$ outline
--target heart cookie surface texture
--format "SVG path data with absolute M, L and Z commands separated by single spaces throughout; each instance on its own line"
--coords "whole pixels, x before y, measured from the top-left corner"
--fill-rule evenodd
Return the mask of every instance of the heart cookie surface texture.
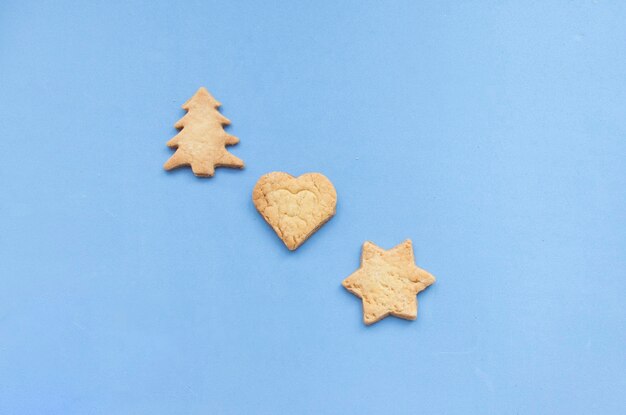
M 297 177 L 281 172 L 273 172 L 260 177 L 253 190 L 253 201 L 256 208 L 290 250 L 296 249 L 335 214 L 337 198 L 336 190 L 330 181 L 320 173 L 308 173 Z

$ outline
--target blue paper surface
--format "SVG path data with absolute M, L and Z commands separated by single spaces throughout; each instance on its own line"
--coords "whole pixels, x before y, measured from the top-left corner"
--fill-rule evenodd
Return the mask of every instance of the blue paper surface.
M 605 1 L 483 2 L 370 2 L 30 1 L 4 0 L 0 7 L 0 189 L 0 414 L 626 414 L 626 3 Z M 420 294 L 417 322 L 388 318 L 370 327 L 363 326 L 360 300 L 342 288 L 340 282 L 358 267 L 361 244 L 368 239 L 387 249 L 408 238 L 413 240 L 417 264 L 437 276 L 437 283 Z M 337 215 L 295 252 L 289 252 L 253 207 L 250 193 L 258 177 L 270 171 L 323 172 L 335 185 L 339 196 Z M 242 140 L 229 150 L 246 162 L 246 170 L 218 169 L 213 179 L 198 179 L 186 168 L 167 174 L 161 166 L 173 152 L 164 145 L 176 132 L 173 125 L 185 112 L 179 107 L 203 84 L 223 103 L 222 113 L 233 122 L 228 131 Z

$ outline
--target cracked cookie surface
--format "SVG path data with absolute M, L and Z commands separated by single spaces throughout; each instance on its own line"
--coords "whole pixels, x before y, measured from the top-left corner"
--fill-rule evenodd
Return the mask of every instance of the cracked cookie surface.
M 349 291 L 362 299 L 364 324 L 370 325 L 390 315 L 411 320 L 415 320 L 417 316 L 417 294 L 435 282 L 435 277 L 415 265 L 412 244 L 411 240 L 407 240 L 391 249 L 385 250 L 370 242 L 364 242 L 362 250 L 361 267 L 342 282 L 343 286 Z
M 252 196 L 255 207 L 280 238 L 291 251 L 296 249 L 335 214 L 336 208 L 337 196 L 334 186 L 326 177 L 318 173 L 308 173 L 295 177 L 283 172 L 272 172 L 261 177 L 255 185 Z

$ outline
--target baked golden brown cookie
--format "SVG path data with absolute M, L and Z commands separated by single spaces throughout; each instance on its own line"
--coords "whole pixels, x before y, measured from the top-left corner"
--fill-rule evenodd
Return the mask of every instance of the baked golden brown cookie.
M 223 126 L 229 125 L 230 121 L 217 110 L 221 105 L 203 86 L 181 107 L 189 112 L 175 124 L 175 128 L 182 129 L 177 135 L 167 142 L 167 146 L 178 149 L 164 165 L 165 170 L 169 170 L 182 166 L 191 166 L 193 172 L 196 176 L 205 177 L 213 177 L 215 167 L 224 166 L 222 167 L 244 168 L 244 162 L 227 151 L 225 146 L 237 144 L 240 139 L 225 132 Z
M 318 173 L 307 173 L 296 178 L 286 173 L 280 172 L 273 172 L 260 177 L 253 190 L 253 201 L 256 208 L 290 250 L 294 250 L 298 247 L 334 215 L 336 210 L 337 195 L 334 186 L 326 177 Z
M 360 268 L 343 281 L 342 285 L 349 291 L 362 299 L 364 324 L 370 325 L 384 318 L 390 314 L 401 318 L 413 320 L 417 318 L 417 302 L 416 295 L 427 287 L 435 282 L 435 277 L 415 265 L 412 244 L 411 240 L 407 240 L 391 249 L 385 250 L 370 242 L 365 242 L 362 249 L 361 264 Z

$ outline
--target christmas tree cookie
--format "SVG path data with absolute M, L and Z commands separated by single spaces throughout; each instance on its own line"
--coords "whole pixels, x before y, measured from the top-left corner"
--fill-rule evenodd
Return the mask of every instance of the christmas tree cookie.
M 244 164 L 242 160 L 233 155 L 226 150 L 226 146 L 237 144 L 240 139 L 225 132 L 223 127 L 230 124 L 229 120 L 222 115 L 218 110 L 221 105 L 203 86 L 181 107 L 189 112 L 175 124 L 175 128 L 182 130 L 177 135 L 167 142 L 168 146 L 177 150 L 164 165 L 165 170 L 169 170 L 182 166 L 190 166 L 194 174 L 201 177 L 213 177 L 215 167 L 221 167 L 243 168 Z

